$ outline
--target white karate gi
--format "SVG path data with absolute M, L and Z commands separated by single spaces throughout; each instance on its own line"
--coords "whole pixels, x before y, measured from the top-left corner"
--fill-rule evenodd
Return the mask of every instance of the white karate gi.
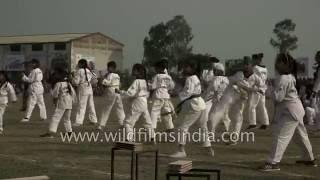
M 115 90 L 119 90 L 120 88 L 120 77 L 118 74 L 114 73 L 108 73 L 106 77 L 102 82 L 103 86 L 106 87 L 105 100 L 106 103 L 103 108 L 101 113 L 99 125 L 103 127 L 105 126 L 110 116 L 111 110 L 114 110 L 116 114 L 119 124 L 122 125 L 125 118 L 125 114 L 124 112 L 122 100 L 120 94 L 116 93 Z
M 61 119 L 63 119 L 66 132 L 72 132 L 72 127 L 70 118 L 71 116 L 72 108 L 73 104 L 76 100 L 76 94 L 73 88 L 70 83 L 66 82 L 57 82 L 52 92 L 52 95 L 55 100 L 56 98 L 56 107 L 53 115 L 52 116 L 49 126 L 49 132 L 56 133 Z M 70 85 L 71 91 L 70 93 L 68 87 L 68 86 Z
M 316 124 L 315 120 L 316 116 L 315 108 L 310 107 L 306 107 L 305 110 L 306 115 L 307 125 L 311 126 L 315 126 Z
M 77 112 L 76 117 L 75 123 L 81 125 L 82 125 L 85 117 L 85 113 L 88 104 L 89 118 L 90 122 L 93 123 L 97 123 L 97 119 L 95 107 L 94 102 L 93 91 L 91 83 L 91 80 L 96 76 L 88 69 L 79 68 L 76 72 L 73 78 L 73 84 L 77 86 L 78 104 Z M 85 74 L 85 73 L 85 69 L 87 74 L 87 80 Z
M 248 96 L 247 92 L 243 90 L 236 85 L 234 84 L 237 82 L 243 81 L 244 84 L 245 82 L 243 73 L 239 71 L 234 75 L 230 77 L 229 78 L 229 84 L 222 96 L 219 103 L 215 106 L 215 107 L 209 114 L 209 121 L 212 122 L 210 129 L 210 132 L 215 133 L 216 127 L 220 122 L 222 120 L 226 113 L 228 113 L 231 121 L 229 128 L 229 132 L 233 132 L 238 134 L 240 133 L 243 121 L 243 112 Z
M 229 81 L 227 77 L 223 76 L 215 76 L 209 84 L 209 86 L 207 90 L 208 93 L 211 94 L 210 96 L 206 98 L 206 115 L 207 115 L 209 131 L 211 132 L 213 128 L 214 129 L 215 129 L 217 125 L 216 122 L 217 119 L 209 119 L 209 115 L 211 111 L 216 111 L 214 110 L 221 102 L 221 98 L 229 84 Z M 224 114 L 224 117 L 222 118 L 225 126 L 226 131 L 230 130 L 229 129 L 230 122 L 231 120 L 229 119 L 228 110 L 226 110 Z
M 213 79 L 214 75 L 214 73 L 212 69 L 208 70 L 203 70 L 201 79 L 206 83 L 208 83 Z
M 43 78 L 43 74 L 41 70 L 38 68 L 36 68 L 32 70 L 28 76 L 24 75 L 22 79 L 25 82 L 30 84 L 28 90 L 28 101 L 27 108 L 25 116 L 25 118 L 30 119 L 32 113 L 35 106 L 36 105 L 38 105 L 40 112 L 40 118 L 43 120 L 47 119 L 46 107 L 45 104 L 43 95 L 44 91 L 43 85 L 42 82 Z
M 302 104 L 300 100 L 295 86 L 296 82 L 294 76 L 290 75 L 280 75 L 276 80 L 272 95 L 275 102 L 275 113 L 274 120 L 272 126 L 273 133 L 272 150 L 268 160 L 269 163 L 278 163 L 280 162 L 287 147 L 293 136 L 295 141 L 303 153 L 303 160 L 314 160 L 313 152 L 312 151 L 312 147 L 309 140 L 307 131 L 304 125 L 303 119 L 305 112 Z
M 3 131 L 3 116 L 7 106 L 9 99 L 14 102 L 18 100 L 17 99 L 14 88 L 13 87 L 9 82 L 5 82 L 0 88 L 0 131 Z
M 208 138 L 207 133 L 207 128 L 206 109 L 206 105 L 202 97 L 200 97 L 201 91 L 201 84 L 199 78 L 195 75 L 187 77 L 183 90 L 179 93 L 179 97 L 181 101 L 183 101 L 181 112 L 179 113 L 177 121 L 178 125 L 177 127 L 178 133 L 183 133 L 179 135 L 179 144 L 184 145 L 186 144 L 186 134 L 191 126 L 196 123 L 197 123 L 200 128 L 201 133 L 201 137 L 206 137 L 202 139 L 203 143 L 203 147 L 211 147 L 211 144 Z M 193 96 L 195 98 L 187 99 Z
M 151 115 L 152 125 L 155 130 L 157 127 L 158 120 L 159 120 L 164 123 L 165 127 L 167 130 L 175 128 L 174 127 L 172 120 L 172 114 L 174 113 L 174 109 L 172 103 L 170 99 L 170 95 L 168 91 L 173 89 L 175 85 L 170 75 L 166 74 L 157 74 L 153 79 L 151 84 L 151 88 L 153 91 L 152 100 Z
M 149 93 L 146 80 L 142 79 L 136 79 L 131 85 L 127 91 L 121 91 L 121 95 L 127 98 L 131 98 L 131 107 L 129 113 L 125 119 L 124 122 L 124 127 L 126 131 L 126 135 L 127 139 L 131 141 L 135 139 L 133 139 L 134 133 L 134 127 L 137 121 L 139 120 L 140 116 L 142 116 L 144 121 L 143 123 L 143 127 L 147 129 L 149 134 L 148 133 L 149 137 L 153 138 L 154 136 L 154 132 L 152 127 L 152 123 L 149 112 L 148 111 L 148 103 L 147 98 L 149 97 Z
M 269 125 L 269 118 L 266 106 L 265 105 L 265 95 L 258 92 L 249 92 L 248 109 L 249 113 L 248 111 L 249 124 L 252 125 L 256 125 L 257 113 L 259 114 L 259 121 L 260 119 L 262 125 Z M 263 67 L 259 66 L 255 66 L 254 68 L 254 72 L 247 80 L 248 83 L 251 88 L 255 88 L 258 89 L 264 93 L 266 92 L 267 88 L 266 82 L 267 78 L 267 69 Z

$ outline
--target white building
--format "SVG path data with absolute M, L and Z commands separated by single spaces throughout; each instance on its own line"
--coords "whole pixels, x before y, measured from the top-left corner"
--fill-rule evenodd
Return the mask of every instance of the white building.
M 123 62 L 123 44 L 101 33 L 77 33 L 71 34 L 59 34 L 37 35 L 11 36 L 0 36 L 0 69 L 8 71 L 23 71 L 24 67 L 23 62 L 28 61 L 34 58 L 38 59 L 41 63 L 41 67 L 45 72 L 57 66 L 67 67 L 70 71 L 74 69 L 79 59 L 84 58 L 91 62 L 90 64 L 95 66 L 95 70 L 102 71 L 106 69 L 107 62 L 112 61 L 116 61 L 121 70 Z

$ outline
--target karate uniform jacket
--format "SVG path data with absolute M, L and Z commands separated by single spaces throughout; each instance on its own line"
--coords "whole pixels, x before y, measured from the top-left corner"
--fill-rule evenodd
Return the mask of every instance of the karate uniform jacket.
M 9 82 L 5 82 L 0 88 L 0 105 L 7 105 L 9 97 L 12 101 L 17 101 L 17 99 L 14 88 L 13 87 Z
M 137 112 L 144 112 L 148 110 L 147 101 L 148 96 L 149 98 L 149 93 L 146 80 L 144 79 L 135 79 L 134 81 L 128 89 L 127 91 L 121 91 L 120 94 L 125 97 L 128 98 L 132 98 L 131 110 Z
M 32 70 L 28 76 L 24 75 L 22 79 L 23 81 L 28 83 L 30 84 L 28 88 L 28 93 L 31 94 L 39 95 L 44 93 L 44 90 L 42 82 L 43 78 L 43 74 L 41 70 L 38 68 L 36 68 Z
M 59 82 L 57 83 L 56 83 L 52 93 L 53 98 L 57 99 L 56 106 L 56 108 L 63 109 L 72 109 L 73 104 L 76 100 L 76 94 L 73 88 L 70 83 L 66 82 Z M 70 85 L 71 92 L 69 92 L 69 88 L 67 87 Z
M 165 74 L 159 74 L 155 75 L 155 76 L 152 81 L 151 85 L 151 89 L 154 90 L 153 94 L 153 98 L 160 99 L 170 99 L 170 95 L 168 91 L 173 89 L 175 85 L 175 84 L 172 79 L 170 75 L 163 73 Z
M 201 91 L 201 83 L 199 79 L 196 75 L 193 75 L 186 78 L 185 86 L 179 94 L 179 99 L 182 101 L 187 101 L 183 104 L 182 108 L 186 110 L 201 111 L 206 109 L 206 105 L 202 97 L 200 97 Z M 192 97 L 193 96 L 197 96 L 199 97 L 192 98 L 188 100 L 188 98 Z

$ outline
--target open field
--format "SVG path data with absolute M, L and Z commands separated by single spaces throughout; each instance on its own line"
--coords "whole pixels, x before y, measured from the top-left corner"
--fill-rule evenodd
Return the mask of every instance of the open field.
M 26 124 L 19 123 L 24 114 L 19 111 L 20 103 L 14 105 L 10 104 L 5 115 L 5 134 L 0 137 L 0 179 L 9 178 L 30 176 L 47 175 L 54 179 L 60 180 L 75 179 L 88 179 L 92 180 L 109 179 L 110 171 L 110 159 L 111 143 L 63 143 L 60 138 L 51 139 L 43 138 L 39 138 L 39 135 L 45 132 L 47 128 L 47 124 L 40 122 L 38 115 L 38 111 L 34 112 L 34 117 L 30 123 Z M 255 143 L 246 143 L 235 146 L 227 146 L 221 143 L 214 144 L 215 152 L 215 157 L 211 158 L 204 155 L 203 151 L 199 150 L 199 144 L 189 144 L 187 147 L 188 159 L 193 160 L 196 167 L 217 167 L 222 169 L 222 180 L 302 180 L 308 179 L 315 180 L 320 178 L 320 168 L 307 168 L 303 166 L 298 166 L 294 164 L 299 155 L 299 150 L 294 144 L 290 144 L 285 155 L 282 163 L 280 172 L 268 173 L 259 172 L 255 169 L 264 163 L 270 149 L 271 141 L 271 135 L 270 130 L 266 131 L 262 131 L 256 130 Z M 164 156 L 171 153 L 176 149 L 176 144 L 164 143 L 158 144 L 161 155 L 159 159 L 160 174 L 159 179 L 163 180 L 168 163 L 174 160 Z M 118 155 L 116 169 L 116 180 L 128 179 L 129 173 L 129 154 L 122 152 L 120 157 Z M 140 159 L 142 163 L 140 169 L 141 179 L 150 180 L 153 173 L 153 157 L 147 154 L 145 157 Z M 320 134 L 311 136 L 314 152 L 319 160 L 320 158 Z M 94 126 L 87 125 L 76 129 L 76 131 L 94 131 Z M 97 112 L 99 116 L 103 98 L 96 98 L 96 104 Z M 107 125 L 109 130 L 117 127 L 115 120 L 110 120 Z M 49 98 L 47 98 L 47 106 L 49 117 L 53 109 Z M 61 122 L 60 129 L 63 128 Z

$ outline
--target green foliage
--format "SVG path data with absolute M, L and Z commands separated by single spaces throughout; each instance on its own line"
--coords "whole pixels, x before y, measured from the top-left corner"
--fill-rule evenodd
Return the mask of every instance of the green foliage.
M 293 34 L 295 30 L 296 26 L 296 24 L 290 19 L 286 19 L 277 23 L 274 28 L 273 33 L 274 33 L 276 37 L 275 38 L 271 38 L 270 43 L 274 48 L 278 49 L 280 53 L 287 53 L 290 51 L 294 50 L 298 47 L 297 42 L 298 42 L 298 38 Z
M 151 27 L 149 31 L 148 35 L 144 40 L 143 45 L 144 43 L 144 56 L 143 63 L 149 67 L 157 61 L 165 57 L 169 59 L 169 66 L 172 67 L 177 65 L 179 61 L 187 56 L 192 51 L 192 47 L 190 43 L 193 38 L 192 32 L 191 28 L 183 16 L 179 15 L 170 20 L 166 23 L 160 23 Z

